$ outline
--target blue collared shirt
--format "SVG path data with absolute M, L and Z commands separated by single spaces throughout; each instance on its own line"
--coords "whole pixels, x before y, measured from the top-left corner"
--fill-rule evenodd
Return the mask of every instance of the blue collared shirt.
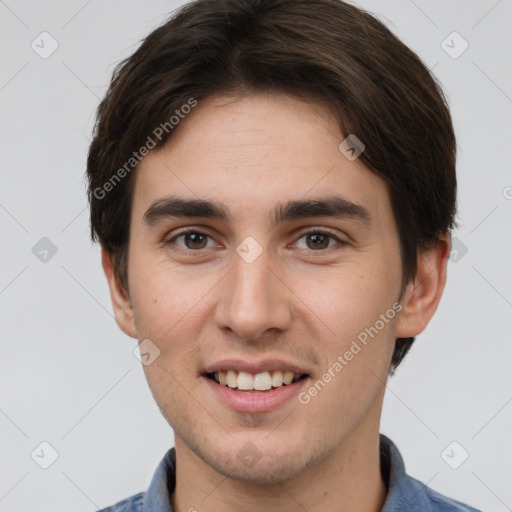
M 388 490 L 387 497 L 381 512 L 482 512 L 474 508 L 446 497 L 429 488 L 419 481 L 406 474 L 403 460 L 395 444 L 389 438 L 380 434 L 380 445 L 381 471 Z M 174 490 L 175 482 L 175 449 L 171 448 L 166 454 L 158 466 L 147 491 L 137 494 L 99 512 L 172 512 L 170 497 Z

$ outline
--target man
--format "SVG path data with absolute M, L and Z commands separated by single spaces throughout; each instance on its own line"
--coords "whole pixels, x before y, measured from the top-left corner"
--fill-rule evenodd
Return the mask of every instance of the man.
M 92 237 L 99 241 L 117 323 L 126 334 L 139 340 L 147 379 L 158 406 L 175 432 L 175 447 L 165 455 L 147 490 L 104 510 L 178 512 L 229 511 L 464 511 L 476 510 L 439 494 L 406 475 L 401 456 L 392 441 L 378 432 L 386 381 L 433 316 L 443 292 L 456 206 L 455 141 L 450 115 L 439 87 L 421 61 L 377 20 L 357 7 L 334 0 L 195 0 L 150 34 L 138 50 L 116 68 L 109 91 L 100 105 L 87 165 Z

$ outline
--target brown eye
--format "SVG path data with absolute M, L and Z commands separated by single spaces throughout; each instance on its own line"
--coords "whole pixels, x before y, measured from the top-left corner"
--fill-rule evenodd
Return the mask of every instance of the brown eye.
M 183 249 L 193 250 L 197 250 L 204 249 L 208 247 L 208 241 L 211 237 L 204 233 L 196 231 L 187 231 L 177 235 L 166 241 L 166 245 L 170 245 L 174 244 Z
M 322 233 L 314 233 L 306 235 L 307 244 L 310 249 L 324 249 L 329 246 L 330 236 Z
M 332 234 L 327 232 L 317 231 L 312 231 L 301 236 L 296 243 L 300 249 L 307 249 L 315 251 L 320 251 L 325 249 L 329 249 L 336 245 L 342 246 L 347 244 L 345 242 Z M 305 241 L 301 243 L 302 239 Z
M 184 235 L 184 241 L 187 248 L 192 249 L 201 249 L 205 247 L 207 242 L 207 235 L 200 233 L 195 232 L 191 232 Z

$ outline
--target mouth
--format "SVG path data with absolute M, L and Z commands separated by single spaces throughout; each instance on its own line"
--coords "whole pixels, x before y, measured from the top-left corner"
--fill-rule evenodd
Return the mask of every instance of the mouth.
M 294 399 L 306 387 L 312 376 L 308 369 L 300 363 L 296 363 L 279 358 L 269 358 L 257 361 L 249 361 L 237 358 L 228 358 L 207 365 L 201 374 L 202 380 L 206 385 L 207 393 L 230 410 L 239 413 L 267 413 L 280 410 L 284 407 L 293 407 Z
M 205 374 L 206 377 L 220 385 L 234 390 L 249 393 L 267 393 L 271 391 L 285 386 L 289 386 L 308 377 L 307 373 L 297 373 L 287 370 L 283 370 L 263 371 L 255 374 L 249 372 L 230 369 Z

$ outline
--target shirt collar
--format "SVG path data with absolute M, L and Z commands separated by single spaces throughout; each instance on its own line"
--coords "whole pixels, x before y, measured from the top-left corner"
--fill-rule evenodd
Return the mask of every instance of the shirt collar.
M 405 510 L 412 512 L 424 512 L 430 509 L 429 502 L 425 493 L 426 486 L 420 482 L 410 477 L 406 474 L 403 460 L 395 444 L 384 435 L 380 433 L 380 456 L 381 472 L 388 491 L 386 500 L 381 512 L 397 512 Z M 152 479 L 144 498 L 143 512 L 172 512 L 170 497 L 175 487 L 175 469 L 176 465 L 175 448 L 170 448 L 159 464 Z
M 430 502 L 425 492 L 427 488 L 424 484 L 406 474 L 404 462 L 402 457 L 396 445 L 388 438 L 384 435 L 380 433 L 380 446 L 381 472 L 384 480 L 388 488 L 387 496 L 381 512 L 398 512 L 406 510 L 410 512 L 426 512 L 431 510 Z
M 175 449 L 173 446 L 165 455 L 159 464 L 155 472 L 148 489 L 144 496 L 143 507 L 143 512 L 173 512 L 170 499 L 171 494 L 174 492 L 175 484 Z

